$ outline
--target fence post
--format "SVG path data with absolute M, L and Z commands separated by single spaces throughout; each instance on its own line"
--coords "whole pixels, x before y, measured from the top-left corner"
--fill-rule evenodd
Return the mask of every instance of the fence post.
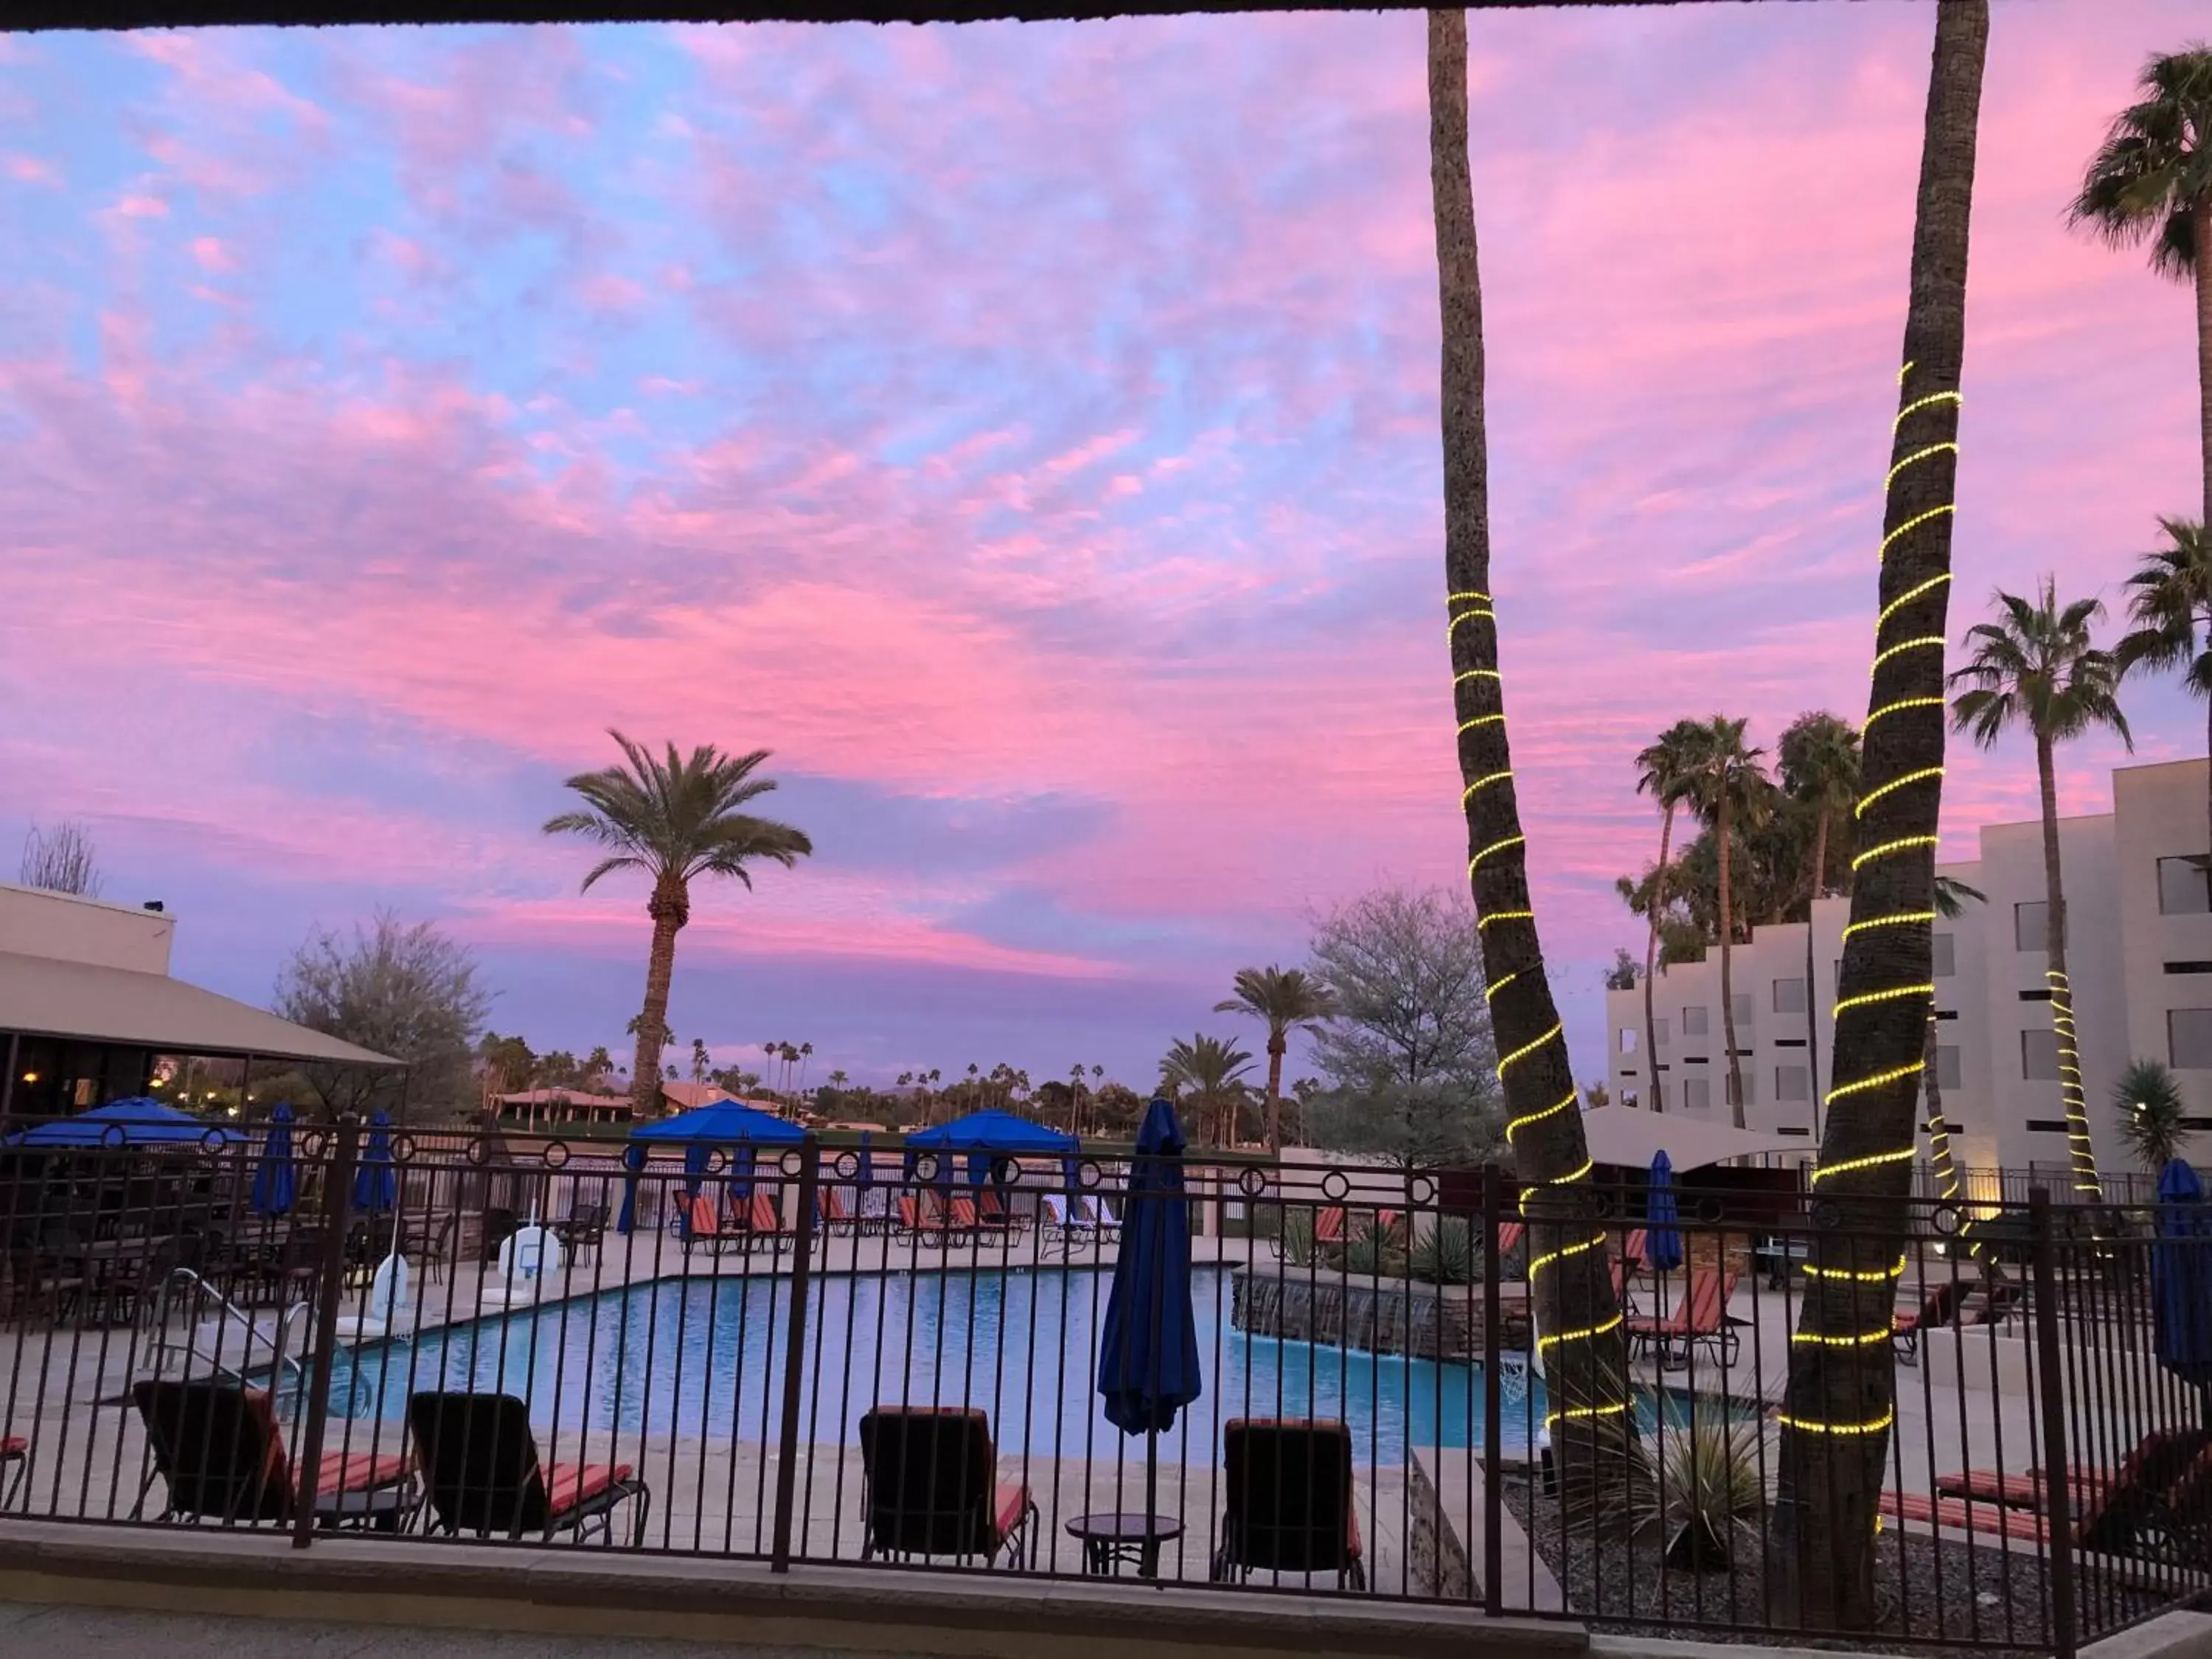
M 305 1423 L 295 1474 L 294 1548 L 305 1549 L 311 1545 L 315 1527 L 320 1463 L 326 1435 L 330 1389 L 336 1342 L 335 1330 L 344 1276 L 346 1234 L 358 1148 L 360 1119 L 349 1113 L 337 1121 L 335 1158 L 326 1168 L 322 1210 L 325 1231 L 318 1285 Z
M 1483 1170 L 1483 1237 L 1480 1259 L 1486 1263 L 1483 1298 L 1484 1525 L 1482 1566 L 1485 1612 L 1492 1618 L 1503 1612 L 1502 1494 L 1499 1468 L 1499 1442 L 1502 1436 L 1502 1399 L 1499 1271 L 1497 1242 L 1502 1220 L 1500 1171 L 1494 1163 Z
M 801 1418 L 811 1255 L 816 1235 L 816 1207 L 819 1184 L 820 1143 L 811 1131 L 802 1142 L 793 1270 L 792 1279 L 770 1562 L 771 1571 L 788 1572 L 791 1559 L 799 1427 Z
M 2033 1298 L 2045 1515 L 2053 1519 L 2047 1529 L 2051 1581 L 2051 1634 L 2054 1659 L 2074 1659 L 2078 1643 L 2076 1590 L 2070 1528 L 2063 1520 L 2071 1513 L 2067 1477 L 2065 1405 L 2063 1390 L 2056 1286 L 2056 1257 L 2049 1190 L 2038 1185 L 2029 1194 Z

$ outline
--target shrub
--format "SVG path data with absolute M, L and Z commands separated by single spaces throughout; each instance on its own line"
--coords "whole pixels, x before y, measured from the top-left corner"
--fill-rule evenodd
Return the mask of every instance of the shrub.
M 1733 1543 L 1740 1533 L 1752 1533 L 1767 1503 L 1764 1474 L 1771 1461 L 1762 1456 L 1763 1425 L 1756 1420 L 1729 1424 L 1693 1419 L 1688 1426 L 1666 1436 L 1658 1476 L 1638 1495 L 1638 1524 L 1660 1527 L 1668 1567 L 1692 1571 L 1721 1570 L 1730 1565 Z
M 1341 1267 L 1347 1274 L 1402 1274 L 1405 1260 L 1397 1249 L 1391 1228 L 1384 1226 L 1378 1218 L 1370 1217 L 1357 1223 L 1354 1234 L 1342 1250 Z
M 1282 1259 L 1288 1265 L 1310 1266 L 1316 1260 L 1315 1212 L 1308 1207 L 1289 1207 L 1280 1212 L 1279 1237 Z
M 1443 1216 L 1417 1234 L 1409 1257 L 1409 1271 L 1413 1278 L 1439 1285 L 1462 1285 L 1476 1281 L 1475 1250 L 1471 1224 L 1463 1218 Z

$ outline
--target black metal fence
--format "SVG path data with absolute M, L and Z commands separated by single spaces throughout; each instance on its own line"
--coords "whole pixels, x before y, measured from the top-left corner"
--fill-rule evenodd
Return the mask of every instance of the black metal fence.
M 1079 1576 L 1431 1601 L 1636 1628 L 1751 1634 L 1804 1630 L 1802 1574 L 1859 1558 L 1812 1515 L 1785 1535 L 1780 1472 L 1790 1364 L 1894 1376 L 1869 1573 L 1820 1632 L 1905 1644 L 2063 1653 L 2212 1589 L 2212 1428 L 2204 1394 L 2159 1361 L 2159 1252 L 2176 1252 L 2123 1211 L 1913 1202 L 1903 1239 L 1768 1196 L 1754 1215 L 1686 1194 L 1686 1215 L 1655 1225 L 1642 1185 L 1590 1191 L 1628 1346 L 1632 1448 L 1599 1467 L 1595 1503 L 1559 1470 L 1515 1189 L 1500 1177 L 1184 1160 L 1198 1395 L 1157 1435 L 1124 1435 L 1103 1416 L 1098 1383 L 1115 1261 L 1167 1200 L 1133 1194 L 1127 1164 L 1094 1158 L 695 1146 L 634 1164 L 550 1143 L 520 1157 L 495 1138 L 428 1144 L 347 1126 L 295 1136 L 284 1193 L 253 1134 L 0 1155 L 0 1514 L 101 1523 L 281 1528 L 302 1548 L 324 1529 L 808 1562 Z M 1875 1284 L 1895 1301 L 1891 1328 L 1848 1348 L 1794 1342 L 1808 1257 Z

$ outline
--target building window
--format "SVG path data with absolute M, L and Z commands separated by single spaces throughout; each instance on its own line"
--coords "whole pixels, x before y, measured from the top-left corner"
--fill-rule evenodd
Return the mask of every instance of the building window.
M 1681 1013 L 1682 1027 L 1686 1036 L 1703 1036 L 1708 1035 L 1708 1010 L 1703 1006 L 1684 1006 Z
M 1734 1023 L 1740 1028 L 1749 1026 L 1753 1022 L 1754 1006 L 1754 998 L 1749 994 L 1737 994 L 1733 997 Z
M 1683 1111 L 1692 1113 L 1709 1112 L 1711 1109 L 1711 1087 L 1708 1079 L 1685 1079 L 1681 1086 Z
M 1955 936 L 1947 933 L 1935 933 L 1932 938 L 1933 976 L 1938 978 L 1954 976 L 1956 972 Z
M 1638 1049 L 1638 1034 L 1635 1027 L 1625 1026 L 1619 1030 L 1619 1051 L 1625 1054 L 1634 1054 Z
M 2031 1120 L 2025 1121 L 2025 1128 L 2029 1132 L 2043 1133 L 2068 1133 L 2069 1127 L 2064 1120 Z M 2032 1172 L 2063 1174 L 2068 1166 L 2055 1166 L 2046 1171 L 2042 1166 L 2031 1164 Z
M 1808 1068 L 1799 1066 L 1779 1066 L 1775 1070 L 1775 1099 L 1778 1103 L 1802 1103 L 1809 1098 L 1809 1083 Z
M 2174 1009 L 2167 1012 L 2170 1064 L 2178 1069 L 2212 1069 L 2212 1009 Z
M 2048 949 L 2048 905 L 2045 901 L 2015 903 L 2015 949 L 2023 952 L 2042 952 Z
M 1936 1079 L 1939 1088 L 1956 1091 L 1962 1087 L 1961 1074 L 1960 1048 L 1951 1045 L 1939 1045 L 1936 1049 Z
M 1652 1042 L 1655 1048 L 1668 1046 L 1669 1039 L 1668 1021 L 1664 1018 L 1655 1018 L 1652 1023 Z
M 1745 1070 L 1741 1073 L 1741 1080 L 1744 1097 L 1741 1103 L 1747 1107 L 1756 1105 L 1756 1071 Z
M 1773 1009 L 1777 1013 L 1802 1014 L 1806 1012 L 1806 987 L 1803 978 L 1778 979 L 1772 982 Z
M 2059 1078 L 2057 1036 L 2054 1030 L 2045 1028 L 2021 1031 L 2022 1079 L 2032 1081 L 2057 1081 Z
M 2212 878 L 2208 878 L 2207 860 L 2199 856 L 2173 856 L 2156 860 L 2160 914 L 2169 915 L 2205 914 L 2212 911 Z

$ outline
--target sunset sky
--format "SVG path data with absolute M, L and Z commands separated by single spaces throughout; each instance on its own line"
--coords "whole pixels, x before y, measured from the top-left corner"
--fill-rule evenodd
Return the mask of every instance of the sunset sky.
M 641 886 L 616 879 L 579 896 L 587 850 L 540 836 L 568 774 L 614 758 L 605 732 L 774 751 L 772 809 L 814 836 L 811 861 L 701 892 L 680 945 L 671 1023 L 727 1064 L 784 1038 L 861 1079 L 1007 1060 L 1042 1080 L 1094 1062 L 1143 1087 L 1170 1037 L 1238 1028 L 1211 1010 L 1237 966 L 1301 960 L 1312 914 L 1375 884 L 1464 881 L 1443 606 L 1435 280 L 1421 15 L 1411 13 L 1029 26 L 258 31 L 0 40 L 0 876 L 32 820 L 88 819 L 116 900 L 162 899 L 179 917 L 177 972 L 258 1003 L 306 932 L 392 907 L 471 942 L 499 995 L 492 1023 L 544 1047 L 624 1048 L 647 938 Z M 1641 936 L 1611 885 L 1655 853 L 1657 817 L 1632 791 L 1632 751 L 1677 717 L 1742 714 L 1764 744 L 1804 708 L 1861 717 L 1933 7 L 1831 3 L 1476 15 L 1472 139 L 1488 330 L 1496 591 L 1537 908 L 1582 1077 L 1602 1075 L 1601 966 Z M 2063 225 L 2068 194 L 2146 56 L 2204 34 L 2203 0 L 2083 0 L 1995 7 L 1975 206 L 1953 636 L 2039 572 L 2112 600 L 2161 514 L 2195 514 L 2200 495 L 2190 295 Z M 1945 797 L 1947 854 L 1985 821 L 2033 814 L 2030 754 L 1954 752 Z M 2163 682 L 2130 690 L 2142 759 L 2202 754 L 2204 713 Z M 2117 744 L 2063 755 L 2065 808 L 2104 811 Z

